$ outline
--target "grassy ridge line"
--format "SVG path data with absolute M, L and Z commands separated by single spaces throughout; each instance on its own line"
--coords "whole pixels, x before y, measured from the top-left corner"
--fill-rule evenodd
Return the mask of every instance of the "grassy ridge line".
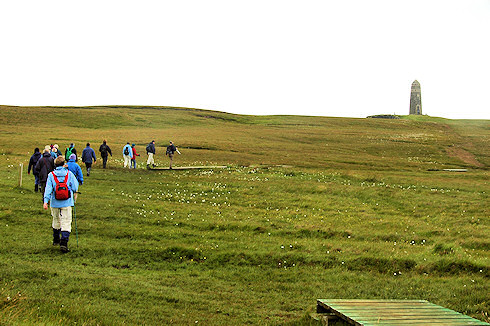
M 349 167 L 386 170 L 393 169 L 417 169 L 463 167 L 477 167 L 448 154 L 446 149 L 455 146 L 470 149 L 482 164 L 484 169 L 488 167 L 488 146 L 479 146 L 484 141 L 485 122 L 473 122 L 473 128 L 465 128 L 461 130 L 478 130 L 476 137 L 469 134 L 459 135 L 445 124 L 433 122 L 433 118 L 424 117 L 424 121 L 338 118 L 291 116 L 243 116 L 225 113 L 192 109 L 112 108 L 36 108 L 4 107 L 0 112 L 0 123 L 12 126 L 0 134 L 0 140 L 3 134 L 6 141 L 22 132 L 33 133 L 32 128 L 38 129 L 46 125 L 38 139 L 43 139 L 47 142 L 65 142 L 65 146 L 72 141 L 82 145 L 87 141 L 97 144 L 105 137 L 118 147 L 122 147 L 128 140 L 144 147 L 150 139 L 157 139 L 157 145 L 164 146 L 171 138 L 182 148 L 189 149 L 186 154 L 187 162 L 203 161 L 246 165 L 255 164 L 270 164 L 312 167 Z M 42 120 L 47 118 L 57 122 L 58 126 L 64 126 L 64 135 L 60 138 L 51 137 L 52 128 Z M 26 152 L 32 151 L 33 139 L 21 136 L 26 141 L 16 146 Z M 455 121 L 454 126 L 464 125 L 467 121 Z

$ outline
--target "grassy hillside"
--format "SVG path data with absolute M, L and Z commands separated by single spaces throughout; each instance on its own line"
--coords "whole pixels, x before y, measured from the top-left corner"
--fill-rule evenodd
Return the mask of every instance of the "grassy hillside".
M 0 323 L 53 325 L 72 323 L 91 325 L 136 324 L 282 324 L 307 323 L 305 315 L 314 310 L 317 298 L 363 298 L 424 299 L 489 322 L 489 213 L 488 208 L 489 122 L 412 117 L 397 120 L 283 116 L 246 116 L 192 109 L 135 107 L 27 108 L 2 106 L 0 110 L 0 240 Z M 79 248 L 72 233 L 69 254 L 63 255 L 51 245 L 51 216 L 41 208 L 41 196 L 33 191 L 33 177 L 25 174 L 23 187 L 17 187 L 20 162 L 26 166 L 34 148 L 57 142 L 63 149 L 73 141 L 80 152 L 88 141 L 97 147 L 105 137 L 115 153 L 105 171 L 97 165 L 82 187 L 77 207 Z M 157 164 L 165 166 L 164 147 L 172 139 L 183 153 L 176 157 L 176 165 L 228 165 L 226 170 L 152 171 L 144 170 L 144 147 L 154 138 L 157 143 Z M 122 169 L 122 147 L 127 141 L 138 144 L 140 170 Z M 444 172 L 444 168 L 468 168 L 466 173 Z

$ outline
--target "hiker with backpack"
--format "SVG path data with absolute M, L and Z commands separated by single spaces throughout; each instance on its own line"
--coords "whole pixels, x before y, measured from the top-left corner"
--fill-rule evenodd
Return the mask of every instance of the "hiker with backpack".
M 85 163 L 87 171 L 87 176 L 90 176 L 91 166 L 92 168 L 92 163 L 96 164 L 96 160 L 95 151 L 90 147 L 90 143 L 88 143 L 87 142 L 86 147 L 82 152 L 82 162 Z
M 75 154 L 77 156 L 77 152 L 74 146 L 75 146 L 74 143 L 71 143 L 69 147 L 65 149 L 65 160 L 68 161 L 71 155 L 71 154 Z M 76 158 L 75 160 L 77 160 L 77 157 Z
M 166 151 L 166 155 L 168 155 L 170 160 L 170 167 L 168 168 L 172 169 L 173 157 L 175 152 L 177 152 L 180 156 L 181 154 L 180 152 L 173 143 L 174 142 L 170 141 L 170 145 L 168 146 L 167 147 Z
M 103 163 L 103 167 L 105 170 L 106 166 L 108 157 L 108 154 L 110 154 L 112 158 L 112 152 L 110 148 L 107 144 L 106 140 L 104 138 L 103 142 L 104 143 L 100 145 L 99 150 L 100 153 L 102 158 Z
M 63 166 L 65 162 L 64 157 L 58 157 L 54 162 L 55 166 L 55 170 L 49 173 L 43 200 L 43 207 L 46 211 L 48 208 L 48 203 L 50 203 L 51 210 L 51 214 L 53 218 L 52 224 L 53 234 L 53 245 L 59 245 L 62 253 L 69 252 L 68 243 L 71 230 L 72 214 L 72 208 L 74 205 L 74 195 L 78 190 L 79 184 L 73 173 Z
M 131 164 L 131 159 L 133 158 L 133 154 L 131 146 L 129 142 L 123 147 L 123 148 L 124 168 L 128 167 L 129 169 Z
M 41 193 L 44 198 L 44 195 L 47 179 L 50 172 L 54 170 L 54 160 L 51 156 L 50 151 L 50 147 L 48 144 L 44 149 L 42 157 L 38 161 L 34 169 L 34 173 L 37 173 L 38 175 Z
M 131 146 L 132 150 L 133 158 L 132 156 L 131 163 L 131 168 L 132 166 L 135 170 L 136 168 L 136 156 L 140 156 L 141 155 L 136 153 L 135 145 L 134 142 Z
M 70 158 L 66 165 L 68 169 L 68 170 L 72 172 L 76 178 L 79 184 L 79 185 L 83 185 L 83 174 L 81 168 L 77 163 L 76 160 L 76 156 L 75 154 L 71 154 Z
M 154 156 L 156 154 L 155 147 L 155 142 L 153 139 L 152 142 L 151 142 L 147 145 L 146 150 L 148 156 L 147 163 L 147 169 L 150 169 L 150 165 L 151 163 L 153 167 L 155 167 Z
M 31 169 L 31 167 L 35 178 L 35 186 L 34 191 L 37 192 L 38 192 L 39 186 L 39 174 L 35 172 L 35 167 L 42 155 L 39 149 L 39 148 L 36 147 L 34 151 L 34 153 L 31 157 L 29 161 L 28 170 L 28 174 L 30 174 Z

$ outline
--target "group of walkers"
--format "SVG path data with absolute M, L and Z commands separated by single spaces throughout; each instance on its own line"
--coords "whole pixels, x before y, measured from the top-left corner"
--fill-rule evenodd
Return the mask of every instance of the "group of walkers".
M 136 168 L 136 156 L 141 156 L 136 153 L 135 143 L 131 144 L 128 142 L 123 148 L 124 167 Z M 146 147 L 146 152 L 148 157 L 147 160 L 147 166 L 146 164 L 147 169 L 155 168 L 155 164 L 154 157 L 156 154 L 155 142 L 153 139 Z M 166 156 L 168 156 L 170 160 L 170 164 L 169 168 L 172 169 L 173 157 L 176 152 L 180 155 L 181 153 L 173 143 L 171 140 L 166 149 Z
M 76 201 L 79 186 L 84 184 L 82 169 L 78 164 L 78 159 L 75 144 L 71 143 L 63 155 L 57 144 L 45 146 L 42 154 L 37 147 L 29 160 L 28 175 L 32 171 L 35 178 L 34 192 L 40 191 L 43 199 L 43 208 L 47 210 L 49 202 L 51 208 L 53 236 L 53 245 L 59 245 L 61 252 L 65 253 L 69 251 L 68 242 L 71 231 L 72 215 L 72 209 Z M 135 145 L 128 142 L 123 148 L 124 167 L 136 168 L 136 157 L 141 155 L 136 153 Z M 81 161 L 86 165 L 86 176 L 90 176 L 92 166 L 97 160 L 94 150 L 88 142 L 82 152 Z M 104 170 L 107 165 L 108 156 L 113 154 L 105 139 L 99 148 Z M 147 168 L 155 167 L 154 157 L 156 153 L 154 140 L 145 147 L 148 155 Z M 173 157 L 175 152 L 182 154 L 171 141 L 165 153 L 170 158 L 170 169 L 172 169 Z
M 44 195 L 48 174 L 55 169 L 55 163 L 56 159 L 61 158 L 66 168 L 73 173 L 80 184 L 83 184 L 83 176 L 81 168 L 77 163 L 78 160 L 77 153 L 74 143 L 71 143 L 69 147 L 66 148 L 64 156 L 57 145 L 46 145 L 42 153 L 39 151 L 39 147 L 34 149 L 34 154 L 31 156 L 28 167 L 28 173 L 29 175 L 32 169 L 35 179 L 35 192 L 41 191 Z M 90 146 L 88 142 L 83 150 L 81 160 L 85 164 L 87 172 L 87 176 L 90 176 L 92 164 L 96 162 L 96 158 L 95 151 Z

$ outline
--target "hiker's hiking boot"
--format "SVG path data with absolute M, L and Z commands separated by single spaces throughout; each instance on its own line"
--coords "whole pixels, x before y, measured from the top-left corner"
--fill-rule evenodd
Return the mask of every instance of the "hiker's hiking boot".
M 148 169 L 150 169 L 150 165 L 148 163 L 146 167 Z
M 61 239 L 60 242 L 60 250 L 62 253 L 66 253 L 69 252 L 68 245 L 67 247 L 68 240 L 64 239 Z
M 61 229 L 54 229 L 53 227 L 53 246 L 57 246 L 60 245 L 60 239 Z

